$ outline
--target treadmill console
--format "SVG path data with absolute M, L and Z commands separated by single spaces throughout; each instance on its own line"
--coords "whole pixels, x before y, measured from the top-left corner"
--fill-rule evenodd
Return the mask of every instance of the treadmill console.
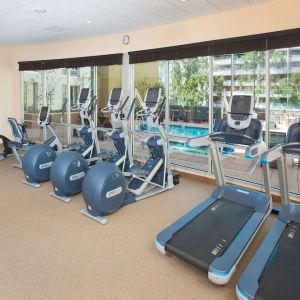
M 228 125 L 232 128 L 237 130 L 241 130 L 247 128 L 250 124 L 254 107 L 254 99 L 252 96 L 248 95 L 234 95 L 231 100 L 229 108 L 230 110 L 228 114 Z

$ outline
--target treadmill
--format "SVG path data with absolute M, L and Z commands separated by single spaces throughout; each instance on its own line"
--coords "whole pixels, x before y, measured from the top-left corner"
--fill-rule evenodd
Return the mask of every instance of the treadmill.
M 228 115 L 220 121 L 217 132 L 189 140 L 189 146 L 208 146 L 212 160 L 216 179 L 217 187 L 209 198 L 199 204 L 193 209 L 157 235 L 156 240 L 156 246 L 161 253 L 174 255 L 198 267 L 207 271 L 209 280 L 219 285 L 227 284 L 233 274 L 239 261 L 263 222 L 271 211 L 271 200 L 270 195 L 239 186 L 226 184 L 221 164 L 219 149 L 227 145 L 245 151 L 245 158 L 253 158 L 266 151 L 266 144 L 261 140 L 262 126 L 260 121 L 252 118 L 254 100 L 252 96 L 234 95 L 231 100 Z
M 299 282 L 300 268 L 300 204 L 290 204 L 288 186 L 287 161 L 287 155 L 300 155 L 300 123 L 295 123 L 289 127 L 287 134 L 286 144 L 276 146 L 265 153 L 262 157 L 262 163 L 269 168 L 269 164 L 273 161 L 277 161 L 282 207 L 276 220 L 252 259 L 241 276 L 237 284 L 236 290 L 238 298 L 245 300 L 253 299 L 266 300 L 270 299 L 275 300 L 283 299 L 294 300 L 300 300 L 300 286 Z M 270 195 L 270 176 L 268 176 L 268 183 L 266 186 Z

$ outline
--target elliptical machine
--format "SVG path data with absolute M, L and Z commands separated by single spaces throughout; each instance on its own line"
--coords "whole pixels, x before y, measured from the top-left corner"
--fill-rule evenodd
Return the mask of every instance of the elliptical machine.
M 81 125 L 77 130 L 78 136 L 84 140 L 84 144 L 81 145 L 77 151 L 72 151 L 64 152 L 57 157 L 54 161 L 50 170 L 50 178 L 54 191 L 48 194 L 66 203 L 71 202 L 70 196 L 80 192 L 83 178 L 87 172 L 88 166 L 94 164 L 101 159 L 100 154 L 100 149 L 94 117 L 94 113 L 96 108 L 96 102 L 97 98 L 95 96 L 91 101 L 89 98 L 89 88 L 83 88 L 77 102 L 77 109 L 80 111 Z
M 149 88 L 146 93 L 144 100 L 141 99 L 137 93 L 137 97 L 143 109 L 136 114 L 143 117 L 147 120 L 148 136 L 143 141 L 148 147 L 151 155 L 143 165 L 131 165 L 127 173 L 130 177 L 127 190 L 125 177 L 121 171 L 115 164 L 108 162 L 101 162 L 90 168 L 87 173 L 83 181 L 82 190 L 86 208 L 81 211 L 82 214 L 102 224 L 107 224 L 106 216 L 113 213 L 123 206 L 134 203 L 138 201 L 159 193 L 174 188 L 173 177 L 171 170 L 169 159 L 168 138 L 159 122 L 160 116 L 165 104 L 165 98 L 158 110 L 161 96 L 161 88 Z M 127 128 L 127 122 L 121 119 L 123 131 L 125 129 L 133 135 L 137 133 Z M 154 134 L 149 131 L 153 127 L 158 129 L 159 134 Z M 132 154 L 131 148 L 129 147 L 128 155 Z M 132 104 L 129 113 L 130 114 L 133 108 Z
M 8 140 L 6 145 L 13 150 L 12 151 L 16 158 L 18 164 L 12 166 L 22 169 L 23 167 L 23 162 L 21 158 L 26 154 L 29 149 L 31 149 L 35 142 L 29 139 L 26 130 L 26 125 L 18 123 L 15 118 L 8 117 L 8 122 L 11 128 L 12 134 L 14 138 L 14 141 Z M 50 125 L 51 120 L 50 116 L 50 112 L 48 107 L 41 107 L 38 117 L 37 122 L 41 129 L 45 128 L 50 130 L 53 136 L 43 142 L 43 145 L 58 150 L 62 147 L 60 142 Z
M 47 141 L 51 142 L 52 147 L 47 145 L 42 144 L 36 145 L 30 148 L 26 153 L 22 161 L 25 178 L 22 182 L 26 184 L 36 188 L 40 187 L 40 183 L 50 180 L 50 169 L 54 161 L 62 152 L 67 151 L 83 151 L 89 146 L 88 142 L 88 137 L 85 137 L 85 133 L 81 133 L 82 138 L 86 142 L 83 144 L 78 142 L 70 144 L 64 150 L 59 140 L 59 139 L 50 125 L 51 120 L 50 109 L 47 105 L 41 108 L 38 120 L 38 125 L 45 127 L 51 131 L 52 135 Z M 81 102 L 86 101 L 89 94 L 89 89 L 82 89 L 79 98 Z M 62 112 L 61 123 L 65 125 L 63 122 L 64 114 L 65 109 L 66 111 L 67 99 L 63 106 Z
M 129 99 L 129 96 L 122 104 L 121 101 L 123 92 L 122 88 L 113 88 L 109 98 L 107 107 L 105 107 L 100 111 L 106 113 L 110 113 L 113 130 L 107 132 L 107 136 L 111 139 L 115 147 L 116 151 L 111 153 L 106 152 L 108 159 L 103 159 L 109 161 L 113 163 L 119 167 L 123 172 L 127 172 L 131 164 L 133 164 L 132 159 L 132 153 L 128 154 L 131 148 L 129 148 L 130 143 L 129 138 L 127 127 L 124 122 L 128 121 L 131 114 L 134 103 L 132 103 L 131 107 L 125 121 L 125 115 L 123 111 Z M 105 158 L 105 155 L 100 155 L 104 158 Z
M 50 108 L 47 106 L 42 106 L 40 110 L 38 117 L 37 124 L 42 128 L 49 129 L 52 135 L 44 144 L 35 145 L 28 149 L 24 156 L 22 160 L 22 165 L 25 179 L 21 181 L 26 184 L 36 188 L 40 187 L 40 183 L 44 182 L 49 180 L 50 168 L 53 162 L 57 158 L 56 151 L 62 151 L 62 145 L 54 131 L 50 125 L 51 123 L 51 119 Z

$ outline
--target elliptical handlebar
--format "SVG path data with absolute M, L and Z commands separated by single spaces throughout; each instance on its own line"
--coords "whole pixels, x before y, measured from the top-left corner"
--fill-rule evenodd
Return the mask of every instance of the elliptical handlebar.
M 129 99 L 129 96 L 127 96 L 127 97 L 123 103 L 122 104 L 119 110 L 121 112 L 122 112 L 125 106 Z
M 223 142 L 229 144 L 236 144 L 248 146 L 255 144 L 256 140 L 248 136 L 237 133 L 231 132 L 218 132 L 220 133 L 216 133 L 210 134 L 210 139 L 213 141 L 219 142 Z
M 134 106 L 135 106 L 136 98 L 134 98 L 131 105 L 127 115 L 127 119 L 126 117 L 127 121 L 129 121 L 130 116 L 132 113 Z
M 157 115 L 158 114 L 156 122 L 158 122 L 160 125 L 160 119 L 162 115 L 163 111 L 163 110 L 165 107 L 166 101 L 166 97 L 163 97 L 162 103 L 161 104 L 157 111 Z
M 65 98 L 65 99 L 62 106 L 62 112 L 60 120 L 61 124 L 65 124 L 63 120 L 64 119 L 64 115 L 67 110 L 68 98 Z
M 96 105 L 95 105 L 97 98 L 97 96 L 95 95 L 90 102 L 86 110 L 89 115 L 90 115 L 95 111 Z

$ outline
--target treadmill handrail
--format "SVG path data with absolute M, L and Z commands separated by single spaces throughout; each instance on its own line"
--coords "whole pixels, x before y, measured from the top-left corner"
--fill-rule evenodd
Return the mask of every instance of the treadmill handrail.
M 254 144 L 247 147 L 245 151 L 245 158 L 254 158 L 254 157 L 262 155 L 267 149 L 267 146 L 264 141 L 260 140 L 259 140 L 254 143 Z
M 210 146 L 213 143 L 223 143 L 227 145 L 231 145 L 245 149 L 245 157 L 248 158 L 253 158 L 265 152 L 267 148 L 266 144 L 262 141 L 260 140 L 256 140 L 250 137 L 245 135 L 241 135 L 237 133 L 219 132 L 218 133 L 214 133 L 210 134 L 189 139 L 187 142 L 188 145 L 192 147 Z M 237 137 L 239 137 L 251 143 L 250 145 L 238 143 L 230 143 L 226 142 L 226 136 Z
M 238 145 L 242 145 L 249 146 L 254 144 L 255 142 L 256 144 L 256 140 L 246 135 L 242 135 L 238 133 L 230 132 L 218 132 L 210 135 L 210 138 L 214 141 L 218 141 L 226 143 L 226 138 L 234 137 L 243 139 L 243 140 L 247 142 L 247 144 L 245 143 L 238 143 Z
M 282 158 L 283 154 L 282 148 L 283 144 L 278 144 L 264 152 L 261 158 L 261 163 L 263 164 L 267 164 L 271 162 L 275 161 L 281 158 Z
M 282 145 L 282 151 L 287 154 L 298 155 L 300 155 L 300 142 L 292 142 L 294 143 L 290 143 Z
M 283 157 L 284 154 L 300 155 L 300 143 L 298 142 L 292 142 L 294 143 L 280 144 L 279 144 L 266 151 L 265 152 L 262 156 L 261 161 L 264 164 L 266 164 L 277 160 Z

